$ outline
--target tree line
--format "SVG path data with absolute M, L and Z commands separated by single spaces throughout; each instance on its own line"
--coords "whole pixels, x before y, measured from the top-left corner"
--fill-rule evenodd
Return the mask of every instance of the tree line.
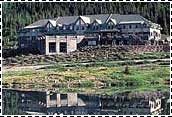
M 3 44 L 6 45 L 10 45 L 10 42 L 13 42 L 17 40 L 17 30 L 22 27 L 26 26 L 40 19 L 49 18 L 56 18 L 59 16 L 65 16 L 82 15 L 103 14 L 107 13 L 122 14 L 139 14 L 153 22 L 157 23 L 161 25 L 163 29 L 162 32 L 164 34 L 169 35 L 170 31 L 170 4 L 168 3 L 157 3 L 153 2 L 149 3 L 144 2 L 136 3 L 119 3 L 115 2 L 111 3 L 106 2 L 94 3 L 78 3 L 74 2 L 68 3 L 57 3 L 51 2 L 53 3 L 47 2 L 48 3 L 43 2 L 45 3 L 3 3 L 2 7 L 3 13 L 2 11 L 3 20 L 2 18 L 3 26 Z

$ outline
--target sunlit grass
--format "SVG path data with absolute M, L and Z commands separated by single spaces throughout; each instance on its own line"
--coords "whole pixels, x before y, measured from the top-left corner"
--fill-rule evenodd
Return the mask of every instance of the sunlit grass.
M 120 65 L 116 62 L 110 61 L 112 62 L 107 62 L 100 66 L 100 62 L 98 62 L 97 66 L 95 62 L 94 65 L 87 66 L 78 63 L 75 65 L 76 63 L 71 63 L 66 66 L 62 64 L 54 65 L 38 71 L 32 70 L 21 71 L 17 71 L 5 72 L 3 75 L 3 83 L 12 84 L 10 85 L 17 84 L 21 85 L 24 90 L 24 88 L 45 89 L 55 89 L 57 88 L 53 86 L 60 85 L 57 90 L 67 91 L 71 89 L 72 90 L 78 92 L 94 92 L 94 90 L 98 93 L 104 93 L 111 94 L 115 92 L 129 91 L 133 91 L 156 90 L 160 90 L 164 91 L 168 90 L 169 86 L 165 85 L 164 82 L 170 78 L 170 70 L 168 65 L 160 65 L 157 63 L 151 64 L 136 65 L 133 64 L 128 66 L 129 73 L 128 74 L 124 73 L 126 65 Z M 99 88 L 100 86 L 98 85 L 105 85 L 105 88 Z M 72 87 L 68 87 L 68 83 L 70 83 Z M 79 85 L 74 85 L 74 84 L 78 84 Z M 25 84 L 27 85 L 23 85 L 21 84 Z

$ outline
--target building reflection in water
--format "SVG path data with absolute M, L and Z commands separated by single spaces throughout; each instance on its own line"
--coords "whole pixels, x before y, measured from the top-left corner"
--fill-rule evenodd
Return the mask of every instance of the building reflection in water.
M 19 105 L 23 112 L 30 114 L 116 114 L 120 115 L 125 114 L 160 114 L 163 109 L 162 101 L 163 103 L 165 98 L 159 93 L 157 92 L 150 93 L 152 94 L 148 96 L 142 95 L 138 95 L 130 96 L 126 93 L 115 95 L 109 96 L 105 95 L 83 94 L 71 93 L 63 94 L 48 92 L 26 91 L 6 90 L 5 93 L 7 92 L 16 91 L 20 98 L 19 103 Z

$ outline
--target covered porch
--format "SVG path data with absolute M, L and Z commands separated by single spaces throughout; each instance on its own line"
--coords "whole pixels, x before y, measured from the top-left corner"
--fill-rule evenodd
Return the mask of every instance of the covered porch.
M 97 43 L 93 45 L 113 45 L 115 41 L 113 40 L 115 40 L 117 36 L 121 35 L 121 34 L 120 30 L 116 29 L 104 29 L 106 30 L 91 31 L 86 32 L 86 34 L 85 38 L 87 39 L 89 45 L 89 40 L 92 40 L 90 41 L 95 40 L 96 42 Z

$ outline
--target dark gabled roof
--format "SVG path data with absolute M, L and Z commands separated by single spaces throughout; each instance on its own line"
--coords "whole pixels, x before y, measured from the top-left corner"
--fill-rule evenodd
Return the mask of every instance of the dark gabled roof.
M 56 25 L 55 19 L 41 19 L 43 20 L 39 20 L 25 27 L 26 28 L 34 28 L 43 27 L 49 22 L 51 22 L 52 25 Z
M 46 25 L 49 19 L 41 19 L 43 20 L 39 20 L 25 27 L 26 28 L 31 28 L 42 27 Z
M 75 21 L 80 17 L 78 16 L 64 16 L 62 17 L 61 15 L 60 17 L 53 19 L 45 19 L 39 20 L 25 27 L 25 28 L 29 28 L 42 27 L 46 25 L 49 20 L 53 20 L 56 21 L 56 24 L 62 24 L 67 25 L 75 23 Z M 110 14 L 102 14 L 98 15 L 84 15 L 85 17 L 89 17 L 90 19 L 90 23 L 93 23 L 95 19 L 101 20 L 102 23 L 106 23 L 104 22 L 109 18 Z
M 112 14 L 111 18 L 116 20 L 116 22 L 120 24 L 125 23 L 144 23 L 148 26 L 154 26 L 158 28 L 163 28 L 158 24 L 154 23 L 149 20 L 138 14 L 123 15 L 116 15 Z
M 57 20 L 57 24 L 63 24 L 68 25 L 73 23 L 80 17 L 78 16 L 65 16 L 63 17 L 58 17 Z M 104 22 L 108 19 L 109 15 L 110 14 L 100 14 L 98 15 L 84 15 L 85 17 L 89 17 L 90 19 L 90 23 L 91 23 L 95 22 L 93 21 L 97 19 L 102 21 L 102 23 L 106 23 Z
M 85 15 L 80 17 L 84 17 L 82 18 L 86 17 L 88 20 L 89 18 L 89 22 L 92 23 L 97 19 L 97 20 L 101 20 L 102 24 L 111 19 L 113 19 L 114 22 L 115 20 L 117 24 L 120 23 L 145 23 L 150 26 L 153 25 L 157 27 L 160 27 L 160 25 L 153 23 L 140 15 L 136 14 L 125 15 L 115 14 L 100 14 L 98 15 Z M 52 22 L 54 23 L 55 21 L 57 26 L 58 24 L 67 25 L 75 23 L 76 21 L 80 16 L 66 16 L 62 17 L 60 15 L 60 17 L 53 19 L 45 19 L 37 21 L 33 23 L 28 26 L 27 26 L 24 28 L 29 28 L 42 27 L 46 25 L 48 21 Z
M 63 17 L 58 17 L 56 20 L 57 24 L 62 24 L 67 25 L 72 24 L 77 20 L 79 16 L 65 16 Z
M 145 17 L 144 19 L 141 15 L 136 14 L 126 15 L 116 15 L 112 14 L 111 18 L 116 20 L 117 23 L 124 22 L 144 22 L 145 21 Z
M 94 21 L 94 20 L 98 19 L 99 21 L 100 19 L 102 23 L 105 23 L 108 18 L 109 18 L 110 14 L 101 14 L 97 15 L 85 15 L 86 17 L 90 17 L 90 22 L 93 23 Z

